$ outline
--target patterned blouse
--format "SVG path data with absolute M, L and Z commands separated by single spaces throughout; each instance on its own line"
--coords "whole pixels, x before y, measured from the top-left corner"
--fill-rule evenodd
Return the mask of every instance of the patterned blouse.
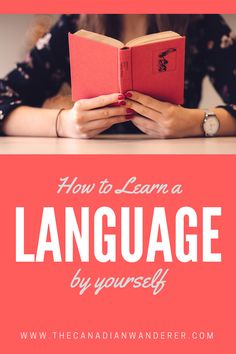
M 0 123 L 4 120 L 13 109 L 21 105 L 26 105 L 34 107 L 40 107 L 46 99 L 53 96 L 58 93 L 62 84 L 66 82 L 70 85 L 70 74 L 68 40 L 67 38 L 68 32 L 75 32 L 78 28 L 78 23 L 79 15 L 63 15 L 47 34 L 38 40 L 35 46 L 27 55 L 24 61 L 16 64 L 16 67 L 4 78 L 0 80 Z M 202 15 L 196 20 L 189 23 L 186 35 L 187 41 L 185 77 L 185 99 L 184 106 L 190 108 L 194 108 L 198 107 L 201 97 L 202 82 L 205 75 L 209 76 L 211 83 L 224 101 L 224 108 L 233 116 L 236 118 L 236 37 L 220 15 Z M 118 124 L 107 130 L 108 133 L 141 133 L 130 121 L 124 124 Z M 155 28 L 148 31 L 155 32 Z

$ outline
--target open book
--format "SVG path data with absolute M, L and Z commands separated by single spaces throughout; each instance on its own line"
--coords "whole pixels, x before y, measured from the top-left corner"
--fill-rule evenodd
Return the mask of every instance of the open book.
M 185 38 L 174 32 L 170 31 L 152 34 L 140 37 L 132 40 L 125 44 L 115 39 L 106 36 L 83 30 L 81 30 L 73 34 L 69 33 L 70 64 L 71 70 L 72 96 L 73 101 L 83 98 L 88 98 L 117 92 L 124 93 L 130 90 L 134 90 L 151 96 L 160 100 L 171 102 L 177 104 L 183 104 L 184 75 Z

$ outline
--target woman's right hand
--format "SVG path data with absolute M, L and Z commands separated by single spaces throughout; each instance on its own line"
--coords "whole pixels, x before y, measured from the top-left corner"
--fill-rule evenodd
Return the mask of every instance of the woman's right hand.
M 114 94 L 104 95 L 89 99 L 82 99 L 76 102 L 72 108 L 67 110 L 63 110 L 58 118 L 57 127 L 57 132 L 60 137 L 83 138 L 92 138 L 111 127 L 114 124 L 125 122 L 128 120 L 127 111 L 124 100 L 126 96 L 116 93 Z M 110 107 L 107 106 L 118 102 L 118 106 Z

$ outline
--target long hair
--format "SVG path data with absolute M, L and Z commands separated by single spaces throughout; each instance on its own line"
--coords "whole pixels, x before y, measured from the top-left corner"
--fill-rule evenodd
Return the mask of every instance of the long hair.
M 119 39 L 121 33 L 122 15 L 93 14 L 91 15 L 83 14 L 79 16 L 78 25 L 78 29 L 82 28 L 91 31 L 110 36 Z M 171 30 L 183 35 L 186 33 L 186 30 L 189 23 L 192 20 L 193 16 L 184 14 L 178 15 L 172 14 L 170 15 L 161 14 L 157 15 L 148 15 L 149 19 L 148 22 L 149 26 L 148 29 L 149 33 L 154 32 L 159 32 Z
M 82 14 L 78 16 L 77 26 L 76 24 L 77 29 L 84 29 L 116 38 L 120 40 L 122 20 L 122 15 L 113 14 L 109 15 L 95 14 L 90 15 Z M 188 15 L 184 14 L 178 15 L 170 14 L 172 15 L 159 14 L 161 15 L 148 15 L 148 33 L 159 32 L 170 30 L 174 31 L 182 35 L 186 34 L 186 30 L 188 26 L 189 22 L 193 21 L 199 15 Z M 27 51 L 33 47 L 39 38 L 43 36 L 48 31 L 55 21 L 55 18 L 51 15 L 36 15 L 31 25 L 26 34 L 25 51 Z

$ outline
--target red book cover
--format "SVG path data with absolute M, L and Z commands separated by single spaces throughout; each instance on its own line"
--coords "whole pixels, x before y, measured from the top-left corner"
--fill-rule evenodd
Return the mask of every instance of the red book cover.
M 146 44 L 130 46 L 125 46 L 118 48 L 112 45 L 89 38 L 82 37 L 69 33 L 70 60 L 71 70 L 72 92 L 72 99 L 75 101 L 84 98 L 89 98 L 112 93 L 119 92 L 124 93 L 129 90 L 134 90 L 151 96 L 160 100 L 179 104 L 183 104 L 185 37 L 178 36 L 167 40 L 162 40 Z

